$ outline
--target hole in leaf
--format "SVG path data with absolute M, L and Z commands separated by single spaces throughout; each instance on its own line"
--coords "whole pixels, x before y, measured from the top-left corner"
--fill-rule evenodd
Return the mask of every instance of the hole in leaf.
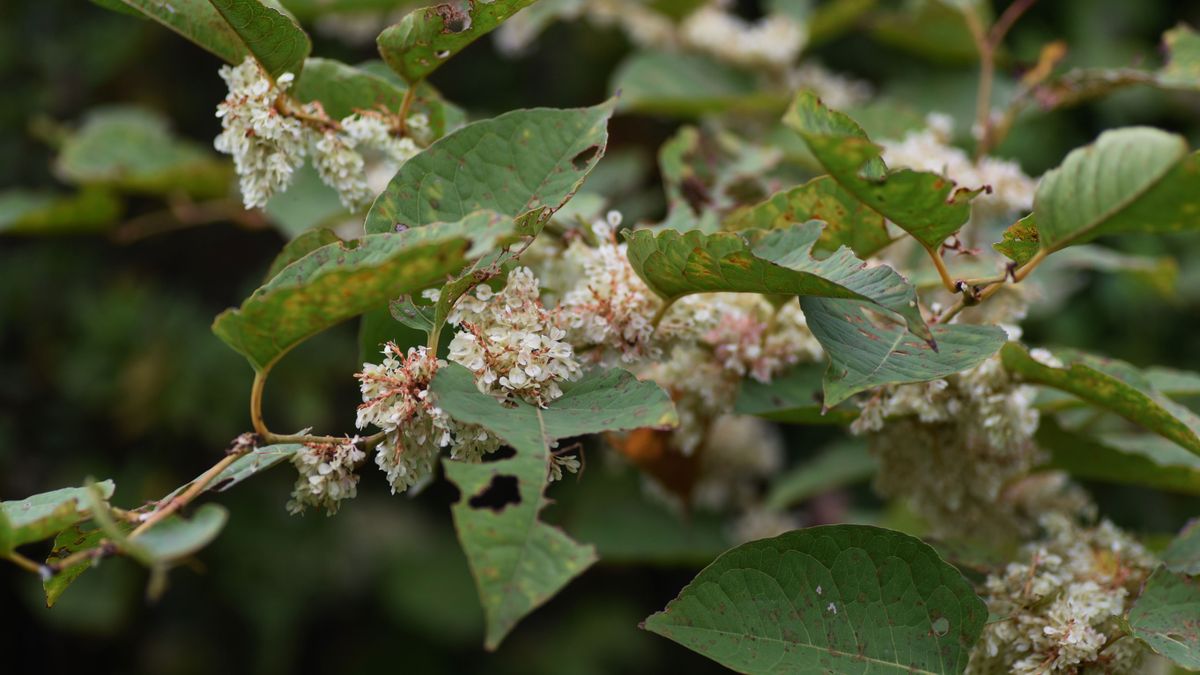
M 442 20 L 443 24 L 443 33 L 459 33 L 469 29 L 471 25 L 471 19 L 470 15 L 455 3 L 444 3 L 436 6 L 435 11 Z
M 502 446 L 494 452 L 484 455 L 482 461 L 485 463 L 495 462 L 511 458 L 516 456 L 515 450 L 508 446 Z
M 580 152 L 571 159 L 572 165 L 577 171 L 582 171 L 586 169 L 588 165 L 600 150 L 600 145 L 593 145 Z
M 487 508 L 499 513 L 507 506 L 521 503 L 518 479 L 513 475 L 495 475 L 487 487 L 472 497 L 468 502 L 470 507 L 476 509 Z
M 945 617 L 941 617 L 932 622 L 932 627 L 935 633 L 939 636 L 943 636 L 947 634 L 950 628 L 950 622 Z

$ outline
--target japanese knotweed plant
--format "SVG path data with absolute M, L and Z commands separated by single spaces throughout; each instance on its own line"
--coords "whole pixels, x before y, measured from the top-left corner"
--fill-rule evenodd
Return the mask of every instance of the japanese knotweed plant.
M 758 23 L 732 16 L 722 3 L 698 3 L 674 14 L 635 0 L 559 3 L 537 15 L 518 13 L 533 0 L 455 1 L 411 12 L 377 37 L 383 63 L 357 67 L 310 56 L 311 40 L 285 9 L 258 0 L 121 1 L 121 8 L 155 20 L 225 60 L 217 151 L 231 156 L 242 206 L 237 219 L 301 220 L 257 291 L 216 318 L 212 330 L 252 366 L 250 424 L 215 465 L 164 498 L 138 508 L 117 508 L 112 481 L 94 482 L 0 504 L 0 556 L 42 578 L 49 605 L 102 558 L 126 556 L 152 569 L 152 591 L 162 590 L 166 571 L 214 540 L 228 517 L 221 505 L 192 503 L 280 464 L 297 471 L 288 511 L 336 514 L 364 480 L 385 480 L 393 493 L 415 493 L 441 476 L 462 493 L 451 514 L 486 612 L 486 647 L 495 648 L 521 619 L 606 555 L 604 546 L 539 519 L 557 480 L 580 470 L 584 435 L 596 452 L 639 471 L 646 491 L 667 511 L 718 512 L 730 516 L 724 551 L 644 627 L 741 672 L 1136 672 L 1155 653 L 1185 667 L 1200 667 L 1200 530 L 1191 527 L 1160 555 L 1104 519 L 1071 474 L 1193 493 L 1200 489 L 1200 417 L 1175 399 L 1200 392 L 1200 375 L 1023 344 L 1020 324 L 1035 296 L 1035 272 L 1144 270 L 1146 262 L 1088 243 L 1099 237 L 1200 230 L 1200 157 L 1181 136 L 1145 126 L 1108 130 L 1038 179 L 991 153 L 1033 101 L 1052 108 L 1130 85 L 1200 90 L 1200 37 L 1184 25 L 1167 32 L 1168 61 L 1158 70 L 1058 71 L 1062 45 L 1050 45 L 997 113 L 993 108 L 995 52 L 1030 1 L 1013 2 L 996 20 L 976 2 L 927 2 L 960 25 L 982 65 L 973 153 L 957 147 L 953 120 L 937 113 L 872 138 L 846 110 L 872 101 L 871 87 L 823 69 L 802 54 L 832 23 L 779 3 Z M 555 13 L 621 26 L 637 49 L 614 77 L 621 96 L 585 108 L 516 110 L 470 123 L 425 80 L 441 63 L 498 26 L 501 47 L 520 50 Z M 84 190 L 53 214 L 110 213 L 117 193 L 220 195 L 229 167 L 133 111 L 94 117 L 63 145 L 59 172 Z M 300 343 L 333 325 L 361 316 L 370 353 L 356 376 L 363 398 L 344 436 L 275 433 L 262 417 L 264 387 L 275 365 Z M 609 119 L 617 111 L 708 116 L 702 127 L 684 126 L 659 152 L 668 213 L 661 223 L 627 223 L 620 207 L 584 183 L 607 153 Z M 789 507 L 818 491 L 873 475 L 878 494 L 910 510 L 925 538 L 869 525 L 803 527 Z M 810 464 L 785 472 L 784 443 L 774 423 L 845 426 L 849 435 Z M 337 233 L 272 199 L 316 182 L 337 193 Z M 1095 433 L 1068 413 L 1085 407 L 1129 421 L 1137 434 Z M 50 216 L 27 203 L 6 228 L 34 230 Z M 378 338 L 396 321 L 424 333 L 419 344 Z M 36 543 L 53 539 L 48 558 L 31 558 Z

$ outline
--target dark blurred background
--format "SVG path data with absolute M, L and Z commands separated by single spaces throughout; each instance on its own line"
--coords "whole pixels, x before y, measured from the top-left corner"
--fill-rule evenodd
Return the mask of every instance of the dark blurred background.
M 174 571 L 166 598 L 152 605 L 144 599 L 145 572 L 124 561 L 109 561 L 79 580 L 53 610 L 46 610 L 38 581 L 10 566 L 0 567 L 0 603 L 7 628 L 0 632 L 0 672 L 195 673 L 367 672 L 468 673 L 619 673 L 716 672 L 716 665 L 636 628 L 639 620 L 666 604 L 704 561 L 673 564 L 601 563 L 521 624 L 496 655 L 481 651 L 482 618 L 472 581 L 453 535 L 447 506 L 456 496 L 443 483 L 414 499 L 390 496 L 372 471 L 338 517 L 289 517 L 284 509 L 294 473 L 282 467 L 220 496 L 232 514 L 224 534 L 190 567 Z M 118 242 L 105 234 L 18 238 L 0 236 L 0 498 L 11 499 L 96 477 L 116 480 L 118 505 L 132 506 L 159 497 L 213 463 L 232 438 L 246 429 L 250 368 L 208 331 L 212 317 L 253 290 L 285 239 L 278 231 L 226 222 Z M 217 59 L 157 25 L 72 0 L 7 0 L 0 7 L 0 187 L 54 187 L 52 131 L 104 103 L 136 103 L 166 114 L 179 134 L 207 146 L 220 129 L 213 109 L 225 94 Z M 1174 292 L 1165 294 L 1128 276 L 1089 273 L 1082 288 L 1050 316 L 1034 316 L 1025 328 L 1029 341 L 1092 349 L 1142 365 L 1163 364 L 1200 371 L 1198 239 L 1165 237 L 1118 242 L 1132 252 L 1177 257 L 1181 270 Z M 576 22 L 553 24 L 520 59 L 501 58 L 488 38 L 470 47 L 431 77 L 446 98 L 480 117 L 519 107 L 590 105 L 608 96 L 611 73 L 631 47 L 618 31 Z M 1033 61 L 1043 42 L 1066 39 L 1074 65 L 1118 66 L 1158 59 L 1159 34 L 1181 20 L 1200 27 L 1200 3 L 1157 0 L 1043 0 L 1011 33 L 1008 74 Z M 357 327 L 346 324 L 303 345 L 275 370 L 267 396 L 267 416 L 279 430 L 313 426 L 318 433 L 349 432 L 356 403 Z M 1138 122 L 1183 133 L 1200 146 L 1200 108 L 1195 99 L 1134 88 L 1107 100 L 1025 120 L 1001 149 L 1036 176 L 1105 128 Z M 932 60 L 853 31 L 811 50 L 827 67 L 863 78 L 921 111 L 973 104 L 975 65 Z M 1106 513 L 1125 526 L 1167 532 L 1197 510 L 1195 501 L 1129 488 L 1089 486 Z M 626 114 L 612 124 L 612 149 L 651 158 L 679 121 Z M 374 56 L 372 43 L 353 47 L 314 32 L 314 54 L 354 63 Z M 650 221 L 663 215 L 657 170 L 647 162 L 639 206 Z M 798 460 L 829 431 L 790 430 Z M 568 503 L 587 481 L 558 485 L 554 497 Z M 131 215 L 157 207 L 134 198 L 126 207 Z M 751 18 L 763 8 L 743 1 L 738 9 Z

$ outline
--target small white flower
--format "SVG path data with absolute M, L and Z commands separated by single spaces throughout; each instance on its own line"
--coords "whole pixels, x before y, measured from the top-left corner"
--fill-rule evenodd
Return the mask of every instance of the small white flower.
M 365 453 L 357 447 L 358 437 L 339 444 L 309 444 L 302 447 L 291 459 L 299 474 L 291 498 L 287 505 L 289 513 L 296 514 L 304 512 L 308 507 L 324 508 L 329 516 L 336 513 L 342 500 L 355 497 L 359 477 L 355 471 L 365 458 Z

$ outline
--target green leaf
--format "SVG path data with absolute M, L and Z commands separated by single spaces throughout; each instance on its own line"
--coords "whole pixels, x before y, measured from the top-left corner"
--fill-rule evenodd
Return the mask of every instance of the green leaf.
M 859 439 L 842 439 L 833 443 L 813 459 L 791 469 L 774 479 L 764 502 L 768 508 L 783 510 L 810 498 L 845 486 L 864 481 L 872 476 L 878 468 L 878 461 L 869 454 L 866 443 Z
M 844 190 L 830 176 L 821 176 L 792 189 L 776 193 L 767 200 L 755 205 L 743 207 L 729 214 L 723 222 L 723 229 L 732 230 L 757 229 L 774 229 L 813 220 L 826 222 L 814 250 L 832 252 L 841 246 L 849 246 L 859 257 L 868 258 L 892 242 L 884 217 L 866 206 Z
M 200 507 L 190 519 L 175 515 L 170 515 L 129 543 L 134 543 L 156 564 L 165 564 L 190 556 L 203 548 L 213 541 L 223 528 L 228 518 L 228 511 L 221 505 L 209 503 Z
M 775 112 L 786 107 L 787 99 L 777 91 L 761 86 L 755 74 L 695 53 L 659 51 L 637 51 L 625 59 L 616 69 L 609 90 L 620 95 L 619 107 L 623 111 L 684 117 L 694 117 L 707 113 L 730 110 Z
M 61 531 L 84 520 L 89 517 L 86 495 L 88 488 L 77 487 L 60 489 L 32 496 L 22 500 L 0 502 L 0 554 L 7 553 L 20 546 L 52 537 Z M 104 500 L 111 498 L 115 488 L 111 479 L 96 484 Z
M 1037 431 L 1036 439 L 1039 446 L 1049 451 L 1051 456 L 1046 468 L 1065 470 L 1075 477 L 1112 483 L 1140 485 L 1157 489 L 1195 495 L 1200 495 L 1200 458 L 1176 444 L 1157 435 L 1141 433 L 1107 433 L 1095 435 L 1062 428 L 1053 416 L 1044 416 Z
M 1192 520 L 1181 531 L 1162 554 L 1162 560 L 1169 571 L 1195 576 L 1200 574 L 1200 520 Z
M 1200 613 L 1200 579 L 1172 572 L 1161 566 L 1149 578 L 1128 616 L 1128 622 L 1131 634 L 1147 644 L 1157 653 L 1169 659 L 1181 667 L 1193 670 L 1200 669 L 1200 622 L 1196 621 Z
M 97 184 L 121 190 L 152 194 L 182 192 L 200 198 L 221 196 L 227 193 L 232 174 L 231 167 L 201 146 L 173 135 L 165 118 L 155 112 L 140 108 L 125 106 L 91 110 L 81 128 L 66 137 L 56 161 L 56 171 L 64 181 L 83 184 Z
M 72 195 L 65 195 L 16 189 L 0 191 L 0 234 L 38 235 L 87 233 L 107 230 L 120 218 L 124 209 L 123 203 L 109 190 L 96 187 L 90 187 Z
M 929 249 L 940 246 L 947 237 L 957 232 L 970 216 L 970 199 L 981 191 L 956 188 L 952 181 L 936 174 L 905 169 L 889 171 L 881 158 L 882 149 L 871 141 L 859 125 L 847 115 L 828 109 L 812 91 L 800 91 L 783 119 L 784 123 L 800 134 L 816 157 L 833 178 L 851 194 L 913 236 Z
M 264 283 L 269 281 L 280 273 L 284 268 L 315 250 L 324 246 L 343 241 L 329 229 L 320 228 L 304 232 L 286 244 L 273 261 L 264 279 Z
M 174 0 L 168 3 L 157 0 L 122 0 L 128 7 L 157 22 L 212 53 L 228 63 L 240 64 L 249 53 L 246 45 L 213 5 L 207 0 Z
M 385 29 L 377 38 L 379 51 L 386 63 L 409 82 L 414 83 L 425 78 L 449 58 L 479 38 L 490 32 L 522 8 L 532 4 L 535 0 L 492 0 L 488 2 L 476 0 L 456 0 L 412 11 L 398 23 Z
M 994 249 L 1020 266 L 1025 264 L 1035 256 L 1041 248 L 1039 232 L 1031 214 L 1020 219 L 1003 232 L 1002 241 L 992 245 Z
M 603 155 L 607 142 L 607 123 L 615 104 L 611 100 L 592 108 L 518 110 L 467 125 L 439 140 L 403 165 L 368 212 L 365 230 L 369 233 L 392 232 L 397 225 L 416 227 L 439 221 L 453 222 L 476 210 L 488 209 L 523 220 L 536 217 L 538 227 L 576 192 L 587 175 Z
M 940 63 L 953 64 L 973 63 L 978 59 L 978 51 L 962 12 L 956 5 L 956 0 L 915 0 L 900 4 L 898 9 L 878 13 L 871 23 L 871 34 L 878 41 Z M 987 10 L 984 3 L 974 2 L 975 7 Z M 989 18 L 985 15 L 983 19 L 985 26 Z
M 291 459 L 303 446 L 299 444 L 275 444 L 254 449 L 236 460 L 211 480 L 209 484 L 205 487 L 204 492 L 212 491 L 223 492 L 248 479 L 283 462 Z
M 914 338 L 898 327 L 876 325 L 863 310 L 866 306 L 859 302 L 803 296 L 801 303 L 809 328 L 829 356 L 830 362 L 824 380 L 824 406 L 834 406 L 855 394 L 881 385 L 930 381 L 975 367 L 999 350 L 1006 340 L 1006 333 L 998 327 L 955 324 L 932 326 L 932 335 L 938 346 L 937 352 L 928 344 Z
M 859 414 L 858 408 L 851 404 L 842 404 L 823 412 L 822 378 L 824 369 L 819 364 L 801 364 L 774 378 L 767 384 L 748 377 L 742 381 L 734 409 L 735 413 L 756 416 L 777 422 L 808 425 L 822 424 L 845 425 L 855 420 Z
M 92 525 L 80 523 L 62 531 L 55 538 L 53 548 L 46 561 L 46 565 L 51 565 L 77 552 L 95 549 L 108 537 L 104 530 Z M 63 569 L 43 580 L 43 588 L 46 598 L 47 607 L 52 607 L 72 583 L 92 566 L 92 560 L 87 560 Z M 127 536 L 136 526 L 132 523 L 122 521 L 115 525 Z
M 1186 88 L 1200 88 L 1200 34 L 1185 24 L 1181 24 L 1163 34 L 1163 40 L 1168 52 L 1167 62 L 1159 72 L 1158 82 L 1164 86 Z
M 308 58 L 291 92 L 301 102 L 319 101 L 327 115 L 339 120 L 361 110 L 377 110 L 381 107 L 395 113 L 401 109 L 408 86 L 402 82 L 394 82 L 366 70 L 348 65 L 332 59 Z M 446 104 L 432 86 L 423 83 L 418 86 L 410 107 L 411 113 L 422 113 L 428 116 L 435 138 L 443 135 L 446 127 Z
M 482 425 L 517 450 L 512 458 L 478 464 L 445 461 L 446 476 L 459 488 L 463 498 L 451 508 L 456 526 L 478 587 L 487 619 L 486 647 L 493 650 L 520 619 L 539 606 L 596 560 L 592 546 L 578 544 L 558 529 L 542 523 L 537 516 L 547 504 L 544 492 L 548 479 L 551 445 L 556 439 L 606 431 L 675 424 L 678 420 L 668 396 L 652 382 L 640 382 L 628 372 L 616 370 L 590 375 L 578 382 L 564 385 L 564 395 L 543 409 L 517 400 L 510 408 L 479 392 L 469 371 L 454 364 L 440 369 L 431 386 L 441 408 L 459 422 Z M 502 489 L 506 485 L 517 488 L 517 501 L 496 508 L 472 505 L 472 500 L 492 489 Z
M 822 261 L 811 256 L 812 249 L 822 234 L 821 222 L 814 221 L 785 229 L 713 233 L 639 230 L 628 235 L 628 258 L 633 268 L 652 290 L 669 302 L 690 294 L 709 292 L 742 292 L 864 300 L 880 311 L 904 321 L 914 334 L 928 340 L 931 334 L 917 307 L 915 290 L 889 266 L 868 267 L 848 249 L 841 249 Z
M 1070 350 L 1055 351 L 1054 356 L 1064 363 L 1063 367 L 1055 367 L 1035 360 L 1023 346 L 1010 342 L 1000 351 L 1005 368 L 1029 382 L 1053 387 L 1075 395 L 1100 407 L 1105 408 L 1174 442 L 1194 453 L 1200 454 L 1200 419 L 1187 408 L 1171 400 L 1155 389 L 1147 378 L 1133 366 L 1122 361 L 1098 357 Z
M 966 667 L 968 656 L 987 618 L 987 607 L 957 570 L 943 561 L 931 547 L 917 539 L 898 532 L 862 525 L 833 525 L 800 530 L 733 548 L 704 569 L 666 608 L 645 620 L 644 627 L 735 670 L 744 673 L 868 673 L 960 673 Z
M 294 172 L 292 181 L 285 191 L 275 194 L 269 199 L 265 211 L 278 230 L 287 238 L 291 239 L 311 230 L 321 227 L 332 227 L 351 216 L 341 203 L 337 191 L 325 184 L 311 164 L 307 162 Z
M 513 221 L 488 212 L 477 212 L 457 222 L 436 224 L 396 233 L 368 235 L 353 242 L 328 244 L 291 263 L 251 295 L 238 309 L 227 310 L 216 318 L 212 329 L 225 342 L 247 358 L 256 370 L 268 369 L 276 359 L 304 339 L 339 322 L 388 303 L 389 299 L 430 287 L 461 270 L 476 254 L 472 248 L 488 250 L 497 238 L 511 234 Z
M 1200 153 L 1189 153 L 1187 142 L 1180 136 L 1147 127 L 1131 127 L 1103 132 L 1093 144 L 1072 151 L 1060 166 L 1046 173 L 1036 189 L 1033 213 L 1014 226 L 1018 231 L 1004 238 L 1029 241 L 1028 229 L 1036 227 L 1040 250 L 1047 254 L 1103 235 L 1127 233 L 1159 233 L 1200 228 Z
M 251 55 L 259 62 L 267 73 L 274 78 L 288 71 L 299 76 L 312 46 L 308 36 L 294 19 L 275 2 L 262 2 L 258 0 L 209 0 Z

